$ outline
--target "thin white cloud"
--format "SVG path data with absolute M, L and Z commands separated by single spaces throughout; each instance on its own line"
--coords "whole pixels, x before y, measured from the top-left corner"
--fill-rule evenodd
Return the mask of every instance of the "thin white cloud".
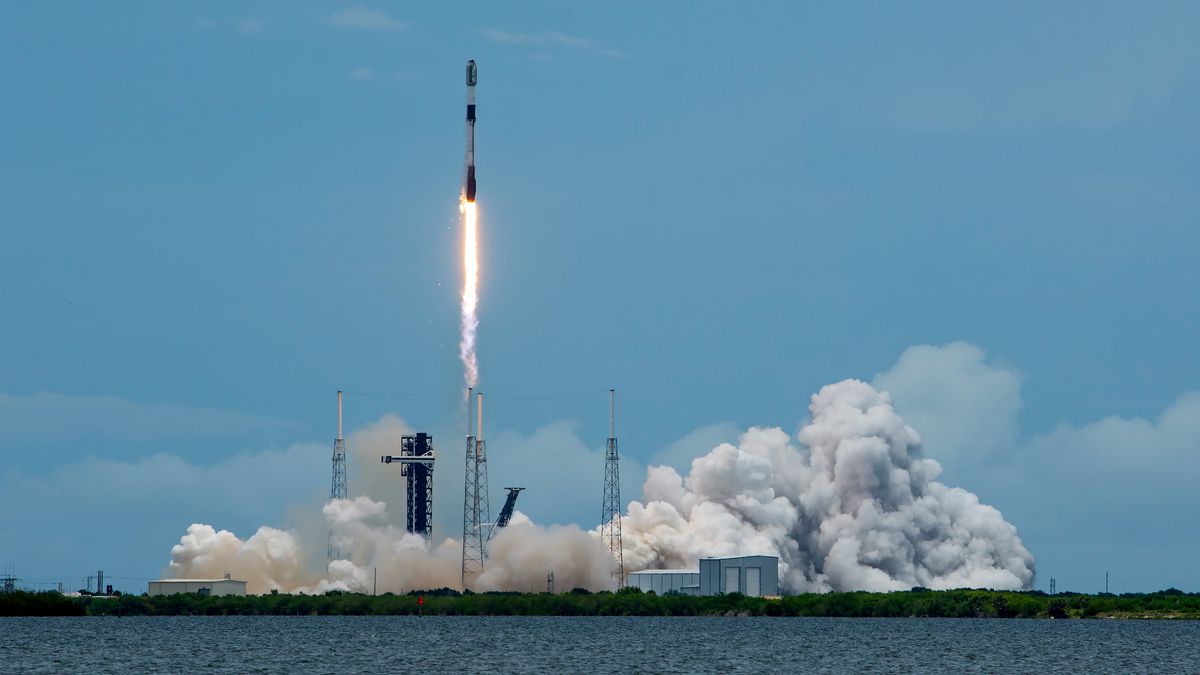
M 352 80 L 361 81 L 372 80 L 375 76 L 374 71 L 370 68 L 365 66 L 360 66 L 352 68 L 347 75 Z
M 538 46 L 546 44 L 544 36 L 537 34 L 520 33 L 491 28 L 486 28 L 482 30 L 483 35 L 494 42 L 501 44 L 527 46 Z
M 506 430 L 489 436 L 487 447 L 492 508 L 496 510 L 503 501 L 506 486 L 525 487 L 517 503 L 520 510 L 538 523 L 575 523 L 588 530 L 599 523 L 605 461 L 603 438 L 589 442 L 580 438 L 572 422 L 560 421 L 540 427 L 529 434 Z M 646 472 L 641 462 L 628 454 L 621 457 L 620 472 L 623 504 L 639 497 Z M 462 490 L 462 461 L 451 463 L 446 474 L 453 474 L 452 484 Z
M 229 438 L 234 436 L 294 432 L 301 426 L 287 420 L 208 408 L 158 403 L 144 403 L 111 396 L 74 396 L 57 393 L 42 393 L 20 396 L 0 393 L 0 428 L 5 429 L 0 446 L 23 445 L 98 440 L 110 440 L 138 442 L 179 439 Z
M 602 46 L 592 39 L 556 31 L 526 32 L 517 32 L 494 28 L 484 28 L 480 30 L 484 37 L 498 44 L 520 47 L 540 48 L 542 49 L 560 47 L 572 49 L 610 58 L 621 58 L 629 56 L 624 52 Z
M 129 461 L 91 459 L 61 464 L 43 476 L 12 469 L 0 472 L 0 510 L 25 515 L 0 530 L 0 548 L 27 570 L 49 578 L 63 578 L 86 565 L 101 565 L 113 576 L 122 577 L 113 584 L 126 591 L 144 592 L 146 585 L 136 577 L 153 577 L 169 560 L 170 547 L 191 522 L 213 522 L 240 532 L 251 532 L 262 522 L 287 523 L 290 504 L 305 504 L 308 511 L 317 511 L 329 484 L 329 446 L 323 443 L 303 443 L 284 448 L 239 454 L 208 464 L 194 463 L 172 454 L 156 454 Z M 323 533 L 312 540 L 322 542 Z
M 262 32 L 266 27 L 267 23 L 265 19 L 254 17 L 249 17 L 239 21 L 236 26 L 235 30 L 240 33 L 247 34 L 253 34 Z
M 700 427 L 689 433 L 655 454 L 649 463 L 651 465 L 663 465 L 672 467 L 681 475 L 687 475 L 691 470 L 693 460 L 704 455 L 722 443 L 736 443 L 744 431 L 731 422 L 727 422 Z
M 962 342 L 939 346 L 924 345 L 908 348 L 892 368 L 876 376 L 875 385 L 892 393 L 897 411 L 920 433 L 924 453 L 945 465 L 947 476 L 999 508 L 1017 527 L 1042 568 L 1057 575 L 1060 589 L 1095 590 L 1079 578 L 1063 578 L 1064 568 L 1102 580 L 1106 569 L 1125 580 L 1124 590 L 1196 585 L 1198 577 L 1189 563 L 1200 551 L 1193 539 L 1177 536 L 1192 527 L 1192 515 L 1200 509 L 1200 494 L 1193 486 L 1200 469 L 1200 392 L 1186 392 L 1153 418 L 1111 416 L 1081 425 L 1063 424 L 1051 432 L 1022 439 L 1019 422 L 1022 374 L 1011 366 L 988 358 L 981 348 Z
M 991 462 L 1011 451 L 1017 443 L 1018 418 L 1022 405 L 1021 388 L 1023 377 L 1019 371 L 995 360 L 990 360 L 981 348 L 964 341 L 942 345 L 918 345 L 907 348 L 892 368 L 876 376 L 872 385 L 892 395 L 899 413 L 921 434 L 927 454 L 942 463 L 953 482 L 963 482 L 959 472 Z
M 385 31 L 396 31 L 405 29 L 408 24 L 394 18 L 384 11 L 371 9 L 359 6 L 337 12 L 325 18 L 327 23 L 345 29 Z

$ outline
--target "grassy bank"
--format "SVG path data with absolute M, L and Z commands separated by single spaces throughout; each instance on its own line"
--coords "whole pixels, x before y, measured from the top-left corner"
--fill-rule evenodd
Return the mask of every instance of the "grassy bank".
M 794 595 L 776 599 L 751 598 L 735 594 L 711 597 L 660 595 L 630 589 L 617 593 L 590 593 L 580 590 L 562 594 L 528 593 L 460 593 L 444 589 L 403 595 L 384 594 L 379 596 L 334 592 L 319 596 L 279 594 L 237 597 L 206 597 L 190 594 L 164 596 L 66 597 L 53 593 L 12 593 L 0 595 L 0 616 L 221 615 L 511 615 L 563 616 L 793 616 L 828 617 L 1052 618 L 1200 619 L 1200 594 L 1186 594 L 1173 589 L 1153 594 L 1091 595 L 1065 593 L 1052 596 L 1039 592 L 1010 592 L 979 590 L 934 591 L 919 589 L 905 592 L 879 593 L 860 592 Z

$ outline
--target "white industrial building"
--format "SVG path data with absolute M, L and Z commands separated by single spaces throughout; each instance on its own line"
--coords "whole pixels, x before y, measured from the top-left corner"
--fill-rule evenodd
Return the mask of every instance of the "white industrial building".
M 686 593 L 685 589 L 698 588 L 700 576 L 698 571 L 691 569 L 669 569 L 665 570 L 645 570 L 628 574 L 627 586 L 638 588 L 644 592 L 653 591 L 660 595 L 671 592 Z
M 704 596 L 731 593 L 740 593 L 751 597 L 779 596 L 778 571 L 778 556 L 755 555 L 745 556 L 700 558 L 698 570 L 687 569 L 647 570 L 629 573 L 626 586 L 639 588 L 644 592 L 653 591 L 658 594 L 675 593 Z
M 226 578 L 222 579 L 166 579 L 150 581 L 147 594 L 151 596 L 184 593 L 195 593 L 201 595 L 222 596 L 233 595 L 242 596 L 246 595 L 247 582 Z

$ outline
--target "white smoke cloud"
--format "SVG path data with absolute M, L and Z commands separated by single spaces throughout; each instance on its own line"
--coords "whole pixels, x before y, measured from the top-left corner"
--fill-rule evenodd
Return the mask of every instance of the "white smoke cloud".
M 556 588 L 567 590 L 578 587 L 592 590 L 615 589 L 615 581 L 612 576 L 614 564 L 606 548 L 594 533 L 584 531 L 575 525 L 543 527 L 535 524 L 522 514 L 516 513 L 509 525 L 498 533 L 489 545 L 485 569 L 478 582 L 482 589 L 536 591 L 545 588 L 547 573 L 554 572 Z
M 229 531 L 217 531 L 211 525 L 193 524 L 172 551 L 172 559 L 165 574 L 179 578 L 219 578 L 226 573 L 247 582 L 247 592 L 259 594 L 274 590 L 302 593 L 322 593 L 329 590 L 395 592 L 446 587 L 459 588 L 461 579 L 461 544 L 452 538 L 435 545 L 423 538 L 390 524 L 386 504 L 362 497 L 330 501 L 322 510 L 334 541 L 345 559 L 331 561 L 323 574 L 306 571 L 311 560 L 324 553 L 294 531 L 284 531 L 264 526 L 244 542 Z M 547 573 L 552 571 L 561 588 L 580 587 L 598 589 L 612 586 L 610 558 L 597 537 L 573 525 L 540 527 L 518 512 L 508 527 L 500 531 L 491 542 L 484 572 L 470 585 L 473 590 L 537 590 L 544 587 Z
M 936 588 L 981 587 L 1016 589 L 1031 587 L 1035 563 L 1014 529 L 995 508 L 982 504 L 974 494 L 935 481 L 941 470 L 937 462 L 920 456 L 920 437 L 894 412 L 890 396 L 854 379 L 824 387 L 811 401 L 812 421 L 800 430 L 798 448 L 781 429 L 751 428 L 736 445 L 723 444 L 693 461 L 686 479 L 669 467 L 652 467 L 644 487 L 645 503 L 633 502 L 623 523 L 626 567 L 632 569 L 694 565 L 699 556 L 746 554 L 778 555 L 781 559 L 781 582 L 792 591 L 865 590 L 899 590 L 917 586 Z
M 893 410 L 890 396 L 860 381 L 849 380 L 825 387 L 811 399 L 811 421 L 799 431 L 797 444 L 779 428 L 751 428 L 735 444 L 723 443 L 693 460 L 686 478 L 669 466 L 651 466 L 643 486 L 644 502 L 633 501 L 623 521 L 626 569 L 693 566 L 700 556 L 763 554 L 780 556 L 783 586 L 791 591 L 898 590 L 919 586 L 935 588 L 982 587 L 1017 589 L 1031 587 L 1035 563 L 1010 523 L 970 492 L 939 483 L 940 464 L 921 456 L 919 435 Z M 385 502 L 361 496 L 327 503 L 322 511 L 331 538 L 344 557 L 319 572 L 305 571 L 323 561 L 325 543 L 317 526 L 287 532 L 264 526 L 246 541 L 207 525 L 193 524 L 173 551 L 169 571 L 172 576 L 214 577 L 228 572 L 249 582 L 249 591 L 323 592 L 331 589 L 370 592 L 377 571 L 380 592 L 460 586 L 461 543 L 449 538 L 436 545 L 393 524 Z M 544 587 L 546 573 L 553 572 L 559 588 L 612 589 L 612 562 L 596 531 L 587 532 L 574 525 L 542 527 L 519 514 L 491 541 L 484 571 L 470 586 L 476 590 L 536 590 Z M 351 437 L 352 453 L 373 457 L 394 444 L 408 428 L 390 416 Z M 362 488 L 393 491 L 400 482 L 393 476 L 374 483 L 363 477 Z

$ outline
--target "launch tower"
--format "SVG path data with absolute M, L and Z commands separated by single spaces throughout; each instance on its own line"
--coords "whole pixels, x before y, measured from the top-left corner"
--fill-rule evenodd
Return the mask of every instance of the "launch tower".
M 342 405 L 343 393 L 340 389 L 337 393 L 338 414 L 337 429 L 337 436 L 334 441 L 332 460 L 332 472 L 330 496 L 330 501 L 337 499 L 348 499 L 346 472 L 346 454 L 342 428 L 343 410 Z M 341 553 L 334 544 L 331 533 L 329 538 L 327 554 L 330 561 L 341 558 Z
M 406 477 L 406 531 L 430 538 L 432 533 L 433 488 L 432 474 L 436 457 L 432 442 L 432 436 L 426 433 L 419 433 L 402 437 L 400 456 L 385 455 L 380 458 L 384 464 L 401 463 L 401 475 Z
M 624 584 L 621 508 L 619 481 L 619 459 L 617 439 L 615 435 L 615 390 L 610 389 L 610 435 L 607 442 L 601 529 L 601 539 L 613 557 L 615 565 L 612 574 L 619 588 Z
M 472 389 L 468 389 L 468 434 L 466 440 L 466 453 L 464 487 L 464 514 L 463 529 L 462 584 L 465 590 L 469 580 L 474 580 L 483 570 L 486 539 L 483 530 L 490 518 L 485 441 L 482 436 L 482 394 L 478 394 L 476 410 L 472 412 Z M 472 436 L 472 420 L 475 427 L 475 432 Z

